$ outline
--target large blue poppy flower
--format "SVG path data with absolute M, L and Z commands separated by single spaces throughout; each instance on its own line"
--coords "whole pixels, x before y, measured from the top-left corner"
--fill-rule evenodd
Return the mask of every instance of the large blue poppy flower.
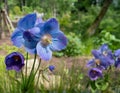
M 45 22 L 44 22 L 43 26 L 40 26 L 41 31 L 40 32 L 40 38 L 39 42 L 38 42 L 36 47 L 37 53 L 42 59 L 47 61 L 51 59 L 52 55 L 52 51 L 59 51 L 65 48 L 67 44 L 67 38 L 65 36 L 61 30 L 60 32 L 58 21 L 54 18 L 52 18 L 50 19 Z
M 15 30 L 12 34 L 11 39 L 12 42 L 15 46 L 20 47 L 24 45 L 25 48 L 27 52 L 31 53 L 35 53 L 36 49 L 37 41 L 38 43 L 40 36 L 39 38 L 40 28 L 37 26 L 40 25 L 38 26 L 42 25 L 42 20 L 38 19 L 37 18 L 36 14 L 34 12 L 33 14 L 29 14 L 24 17 L 20 19 Z
M 120 68 L 120 49 L 119 49 L 114 52 L 115 60 L 115 67 L 116 67 Z
M 98 50 L 93 50 L 92 53 L 94 57 L 93 59 L 89 61 L 87 65 L 88 67 L 91 66 L 96 66 L 102 69 L 107 69 L 108 67 L 109 66 L 113 64 L 114 62 L 114 60 L 113 55 L 111 51 L 108 47 L 107 44 L 103 44 Z
M 5 62 L 7 71 L 8 70 L 13 70 L 20 71 L 24 65 L 24 57 L 21 53 L 17 52 L 13 52 L 11 53 L 5 57 Z

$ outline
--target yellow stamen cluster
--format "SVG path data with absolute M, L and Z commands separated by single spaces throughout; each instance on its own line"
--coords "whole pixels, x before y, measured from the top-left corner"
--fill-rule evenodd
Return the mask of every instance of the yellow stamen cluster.
M 52 38 L 50 34 L 47 34 L 43 36 L 41 41 L 44 46 L 46 46 L 50 44 L 51 42 L 52 44 Z

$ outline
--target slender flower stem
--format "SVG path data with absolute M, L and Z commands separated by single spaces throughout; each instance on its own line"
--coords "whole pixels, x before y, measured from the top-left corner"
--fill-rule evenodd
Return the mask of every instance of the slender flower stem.
M 23 74 L 23 70 L 21 69 L 22 80 L 23 84 L 25 83 L 25 79 Z
M 41 58 L 39 61 L 39 64 L 37 69 L 34 75 L 36 75 L 36 74 L 38 71 L 40 67 L 41 63 Z M 39 72 L 38 77 L 39 79 L 40 74 Z M 38 83 L 38 78 L 37 81 L 36 83 Z M 37 87 L 37 86 L 36 85 L 36 87 Z
M 40 67 L 41 63 L 41 59 L 40 58 L 38 66 L 34 74 L 35 76 L 38 71 Z
M 38 77 L 36 82 L 36 86 L 35 84 L 36 88 L 38 85 L 39 79 L 41 72 L 42 72 L 48 69 L 48 67 L 44 68 L 46 69 L 40 70 L 39 69 Z
M 30 82 L 30 80 L 34 71 L 34 67 L 36 62 L 37 53 L 36 55 L 35 53 L 34 60 L 30 74 L 28 78 L 28 80 L 26 85 L 28 88 L 28 86 Z
M 37 79 L 35 87 L 36 86 L 37 88 L 38 84 L 40 75 L 42 71 L 43 70 L 39 70 L 38 76 Z
M 26 65 L 25 72 L 25 76 L 27 76 L 27 69 L 28 57 L 28 53 L 27 51 L 26 58 Z
M 34 79 L 40 67 L 41 63 L 41 59 L 40 58 L 38 66 L 35 72 L 34 73 L 32 79 L 31 77 L 31 81 L 28 82 L 31 83 Z

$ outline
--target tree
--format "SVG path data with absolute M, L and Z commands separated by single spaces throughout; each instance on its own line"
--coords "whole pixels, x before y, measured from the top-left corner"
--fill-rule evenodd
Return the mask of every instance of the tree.
M 87 36 L 93 36 L 91 35 L 95 34 L 96 30 L 98 27 L 101 21 L 105 15 L 109 7 L 113 0 L 105 0 L 102 7 L 100 12 L 91 25 L 88 29 L 86 33 Z

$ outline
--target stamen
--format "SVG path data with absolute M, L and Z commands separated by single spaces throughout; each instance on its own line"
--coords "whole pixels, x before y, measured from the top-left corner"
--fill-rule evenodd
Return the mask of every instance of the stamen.
M 95 74 L 98 72 L 94 70 L 93 71 L 92 69 L 92 73 Z
M 100 60 L 99 59 L 95 59 L 95 63 L 98 65 L 100 65 Z
M 107 51 L 103 51 L 103 55 L 106 56 L 107 56 L 108 52 L 107 54 Z
M 46 46 L 50 44 L 51 42 L 52 44 L 52 38 L 50 34 L 47 34 L 43 36 L 41 41 L 44 46 Z
M 14 60 L 16 61 L 20 60 L 20 57 L 18 56 L 13 56 Z

